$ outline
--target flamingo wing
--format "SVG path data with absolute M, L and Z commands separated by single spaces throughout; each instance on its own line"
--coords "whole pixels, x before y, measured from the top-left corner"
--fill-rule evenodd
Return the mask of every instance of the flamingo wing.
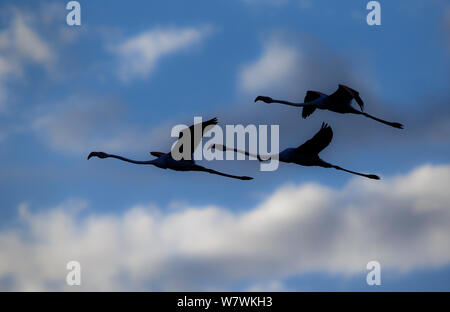
M 304 100 L 305 104 L 306 102 L 310 102 L 315 100 L 322 96 L 326 96 L 326 94 L 316 91 L 308 90 L 305 96 Z
M 304 103 L 310 102 L 315 100 L 324 95 L 326 95 L 322 93 L 317 91 L 308 90 L 306 94 L 304 99 Z M 303 107 L 302 112 L 302 116 L 304 119 L 311 115 L 314 111 L 315 111 L 316 107 L 312 105 L 307 105 Z
M 359 92 L 347 86 L 339 84 L 338 90 L 334 92 L 334 93 L 330 95 L 330 100 L 338 102 L 338 103 L 343 102 L 350 102 L 353 98 L 357 102 L 362 112 L 364 109 L 364 103 L 360 96 L 359 97 Z
M 191 154 L 193 154 L 198 145 L 199 145 L 204 134 L 205 133 L 210 130 L 213 126 L 218 124 L 218 121 L 216 117 L 207 121 L 200 123 L 195 124 L 179 132 L 179 139 L 181 139 L 185 133 L 190 133 L 191 144 L 190 149 L 191 147 Z M 200 126 L 201 126 L 201 136 L 197 138 L 195 137 L 194 132 L 194 128 Z M 180 152 L 182 152 L 184 147 L 180 147 Z
M 327 123 L 322 123 L 321 129 L 310 139 L 295 149 L 295 152 L 302 155 L 309 154 L 317 154 L 321 152 L 325 148 L 329 145 L 332 140 L 333 136 L 333 132 L 331 127 Z

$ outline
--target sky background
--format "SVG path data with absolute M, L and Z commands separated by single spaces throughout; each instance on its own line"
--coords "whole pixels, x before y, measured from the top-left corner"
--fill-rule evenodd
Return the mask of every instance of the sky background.
M 450 160 L 450 89 L 450 5 L 440 0 L 381 1 L 381 26 L 367 26 L 367 1 L 257 0 L 205 1 L 81 1 L 81 26 L 66 25 L 66 1 L 4 1 L 0 5 L 0 290 L 270 290 L 305 291 L 450 290 Z M 280 124 L 280 149 L 298 146 L 312 136 L 324 121 L 333 126 L 334 140 L 321 154 L 322 159 L 352 170 L 380 174 L 382 181 L 370 181 L 335 170 L 282 164 L 276 172 L 260 172 L 256 161 L 200 161 L 202 165 L 234 174 L 253 176 L 253 181 L 241 181 L 195 172 L 184 173 L 133 165 L 113 160 L 86 159 L 90 151 L 99 150 L 139 159 L 150 159 L 149 151 L 168 151 L 173 141 L 169 132 L 175 124 L 192 124 L 195 115 L 205 120 L 217 116 L 221 124 Z M 401 131 L 362 117 L 317 111 L 305 121 L 297 108 L 252 102 L 257 94 L 301 102 L 307 89 L 332 94 L 340 82 L 360 91 L 368 113 L 406 125 Z M 82 268 L 82 286 L 69 288 L 65 282 L 67 261 L 78 260 Z M 366 285 L 366 264 L 373 259 L 381 262 L 382 286 Z

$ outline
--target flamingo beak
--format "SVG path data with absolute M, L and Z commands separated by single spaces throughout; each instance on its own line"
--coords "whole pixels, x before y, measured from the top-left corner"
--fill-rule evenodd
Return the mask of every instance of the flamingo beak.
M 103 159 L 108 157 L 109 155 L 103 152 L 91 152 L 88 156 L 88 160 L 93 157 L 97 157 Z
M 257 96 L 254 101 L 254 102 L 261 101 L 265 102 L 266 103 L 272 103 L 273 101 L 273 99 L 269 97 L 265 96 Z

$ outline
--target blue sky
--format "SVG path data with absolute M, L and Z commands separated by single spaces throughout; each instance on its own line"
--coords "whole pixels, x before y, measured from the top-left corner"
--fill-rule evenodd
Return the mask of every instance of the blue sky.
M 449 290 L 450 267 L 448 194 L 450 113 L 449 102 L 450 7 L 443 1 L 381 1 L 382 26 L 366 25 L 367 1 L 237 0 L 229 1 L 133 1 L 133 5 L 118 1 L 81 1 L 82 26 L 66 26 L 66 1 L 3 1 L 0 5 L 0 271 L 0 288 L 26 290 L 71 289 L 64 285 L 66 259 L 77 258 L 90 277 L 85 277 L 84 289 L 193 290 L 225 289 L 330 290 Z M 260 172 L 257 162 L 247 161 L 202 162 L 209 167 L 256 178 L 252 181 L 236 181 L 199 173 L 183 173 L 137 166 L 111 160 L 85 159 L 93 149 L 147 160 L 149 151 L 167 151 L 173 141 L 169 129 L 178 123 L 192 124 L 194 116 L 217 117 L 221 123 L 280 124 L 280 148 L 297 146 L 313 135 L 324 120 L 334 128 L 334 140 L 322 155 L 325 160 L 351 169 L 379 174 L 384 179 L 374 184 L 333 170 L 282 165 L 276 172 Z M 361 91 L 368 112 L 406 125 L 402 132 L 356 116 L 337 115 L 320 111 L 304 121 L 294 108 L 253 104 L 254 97 L 259 94 L 299 101 L 309 89 L 332 93 L 340 82 Z M 365 264 L 373 258 L 380 258 L 383 271 L 383 286 L 374 289 L 365 285 Z M 370 228 L 345 225 L 355 218 Z M 246 236 L 235 250 L 232 237 Z M 294 231 L 286 241 L 282 228 Z M 98 262 L 107 263 L 105 270 L 97 270 Z M 344 242 L 355 235 L 362 240 Z M 95 249 L 92 241 L 107 247 Z M 153 254 L 155 247 L 168 252 Z M 115 226 L 121 229 L 110 236 Z

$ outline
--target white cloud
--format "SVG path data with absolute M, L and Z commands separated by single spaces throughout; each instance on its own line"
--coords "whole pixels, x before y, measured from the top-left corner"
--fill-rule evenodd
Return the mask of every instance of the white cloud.
M 47 42 L 40 37 L 38 33 L 34 31 L 32 25 L 33 19 L 29 16 L 15 11 L 9 23 L 6 28 L 0 30 L 0 112 L 5 111 L 7 107 L 8 94 L 6 84 L 14 77 L 20 77 L 23 73 L 24 67 L 30 63 L 38 64 L 48 69 L 55 60 L 55 56 L 49 46 Z
M 265 91 L 269 88 L 271 89 L 284 88 L 284 86 L 289 85 L 289 81 L 296 80 L 294 79 L 300 65 L 300 54 L 295 48 L 280 41 L 272 40 L 265 44 L 262 54 L 258 60 L 251 64 L 244 66 L 240 74 L 240 85 L 243 90 L 252 93 L 261 91 Z
M 276 281 L 268 281 L 270 282 L 263 283 L 259 283 L 252 285 L 248 288 L 247 287 L 246 291 L 261 292 L 267 291 L 268 292 L 276 292 L 287 291 L 285 287 L 282 282 Z
M 123 42 L 111 50 L 118 55 L 119 61 L 119 74 L 121 79 L 126 81 L 136 77 L 141 78 L 147 77 L 154 69 L 158 61 L 163 57 L 199 43 L 211 30 L 207 27 L 202 28 L 162 29 L 155 29 L 142 33 Z
M 402 271 L 448 265 L 450 261 L 450 210 L 449 205 L 450 165 L 435 166 L 425 165 L 405 175 L 378 181 L 355 179 L 341 189 L 333 189 L 314 184 L 287 185 L 277 190 L 258 206 L 238 214 L 219 206 L 186 207 L 163 213 L 153 206 L 134 206 L 121 216 L 110 214 L 89 214 L 86 209 L 83 217 L 77 215 L 76 210 L 87 206 L 85 201 L 68 201 L 55 208 L 35 213 L 30 212 L 24 204 L 20 208 L 21 225 L 0 231 L 0 287 L 6 290 L 74 290 L 65 285 L 65 264 L 71 260 L 80 261 L 82 268 L 82 286 L 76 289 L 91 290 L 199 290 L 228 289 L 239 283 L 247 284 L 250 289 L 283 289 L 282 279 L 308 272 L 324 272 L 348 274 L 366 272 L 365 266 L 369 260 L 378 260 L 384 269 Z
M 95 150 L 132 152 L 137 151 L 148 151 L 152 144 L 161 147 L 163 139 L 170 136 L 170 127 L 166 125 L 156 125 L 152 127 L 144 128 L 124 122 L 127 110 L 118 100 L 111 98 L 85 98 L 78 96 L 71 96 L 56 105 L 51 106 L 47 111 L 36 117 L 32 124 L 32 129 L 47 145 L 56 150 L 64 152 L 83 154 Z M 168 147 L 172 141 L 167 141 Z
M 22 57 L 41 64 L 47 64 L 51 61 L 53 57 L 49 47 L 47 45 L 42 38 L 40 38 L 38 34 L 25 22 L 24 18 L 19 15 L 17 15 L 12 22 L 9 35 L 10 43 L 13 49 L 20 53 Z

